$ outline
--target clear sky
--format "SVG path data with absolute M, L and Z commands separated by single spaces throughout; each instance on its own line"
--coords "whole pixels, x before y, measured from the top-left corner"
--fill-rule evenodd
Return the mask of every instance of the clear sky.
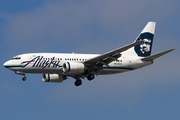
M 0 100 L 0 120 L 30 120 L 34 119 L 43 120 L 55 119 L 70 120 L 115 120 L 119 119 L 126 120 L 176 120 L 180 119 L 180 52 L 180 1 L 178 0 L 86 0 L 20 0 L 16 1 L 12 0 L 0 0 L 0 39 L 1 61 Z M 27 74 L 27 81 L 23 82 L 21 76 L 3 67 L 3 63 L 18 54 L 35 52 L 78 53 L 104 53 L 127 44 L 132 43 L 144 27 L 149 21 L 153 21 L 157 22 L 153 46 L 152 54 L 164 51 L 172 48 L 176 48 L 176 50 L 156 60 L 153 65 L 133 71 L 115 75 L 99 76 L 91 82 L 84 80 L 82 86 L 78 87 L 74 85 L 74 79 L 70 78 L 62 83 L 43 83 L 41 74 Z

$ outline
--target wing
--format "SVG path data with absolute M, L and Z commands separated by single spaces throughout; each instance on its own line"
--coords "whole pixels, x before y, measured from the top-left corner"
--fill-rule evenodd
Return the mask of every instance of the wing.
M 145 41 L 137 41 L 137 42 L 130 44 L 120 48 L 114 50 L 98 56 L 87 60 L 85 61 L 84 62 L 85 65 L 88 66 L 92 66 L 101 68 L 103 65 L 109 66 L 108 64 L 112 62 L 113 61 L 117 60 L 117 58 L 121 57 L 121 54 L 120 53 L 128 49 L 141 43 Z
M 146 61 L 152 61 L 157 58 L 162 56 L 163 55 L 168 53 L 176 49 L 171 49 L 166 51 L 165 51 L 157 54 L 146 57 L 141 59 L 141 60 Z

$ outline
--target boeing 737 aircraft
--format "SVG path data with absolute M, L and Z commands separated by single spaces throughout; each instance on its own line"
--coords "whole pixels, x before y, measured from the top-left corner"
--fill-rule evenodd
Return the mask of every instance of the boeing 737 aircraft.
M 67 79 L 67 77 L 71 77 L 75 79 L 75 85 L 78 86 L 82 84 L 81 78 L 82 79 L 86 78 L 90 81 L 94 79 L 96 75 L 103 75 L 119 73 L 125 72 L 137 69 L 152 64 L 154 59 L 155 59 L 175 49 L 171 49 L 154 55 L 151 55 L 152 46 L 156 22 L 149 22 L 145 27 L 137 38 L 134 43 L 125 46 L 111 51 L 103 54 L 77 54 L 71 53 L 73 54 L 55 53 L 31 53 L 18 55 L 14 57 L 10 60 L 4 63 L 4 67 L 16 72 L 15 73 L 23 76 L 22 80 L 24 81 L 26 80 L 25 73 L 39 73 L 43 74 L 41 79 L 45 82 L 61 82 Z

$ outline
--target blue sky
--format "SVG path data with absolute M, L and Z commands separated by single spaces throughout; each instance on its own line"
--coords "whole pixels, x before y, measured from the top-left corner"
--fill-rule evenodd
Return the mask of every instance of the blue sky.
M 81 120 L 98 120 L 102 119 L 107 120 L 111 119 L 142 120 L 163 119 L 165 120 L 180 119 L 180 102 L 180 75 L 179 71 L 180 65 L 180 53 L 179 49 L 180 41 L 180 26 L 179 21 L 180 1 L 176 0 L 140 0 L 136 1 L 130 0 L 77 0 L 50 0 L 28 0 L 24 1 L 2 0 L 0 3 L 0 36 L 1 42 L 0 46 L 1 54 L 1 70 L 0 93 L 1 97 L 0 102 L 0 119 L 5 120 L 9 120 L 13 119 L 18 120 L 24 119 L 28 120 L 37 119 L 50 120 L 48 119 Z M 120 47 L 133 42 L 143 28 L 149 21 L 153 21 L 157 22 L 152 53 L 154 54 L 172 48 L 176 48 L 176 50 L 156 60 L 153 65 L 144 68 L 129 72 L 120 74 L 104 76 L 99 76 L 91 82 L 84 80 L 82 86 L 78 87 L 74 86 L 74 79 L 70 78 L 62 83 L 58 84 L 50 83 L 43 83 L 41 74 L 28 74 L 26 83 L 21 80 L 22 76 L 17 75 L 13 72 L 3 67 L 3 63 L 18 54 L 35 52 L 78 53 L 104 53 L 116 48 Z

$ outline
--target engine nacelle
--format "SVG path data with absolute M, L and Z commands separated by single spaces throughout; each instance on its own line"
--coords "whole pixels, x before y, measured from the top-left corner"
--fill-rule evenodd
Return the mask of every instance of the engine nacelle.
M 68 62 L 67 62 L 63 64 L 63 72 L 66 73 L 72 74 L 83 73 L 85 68 L 84 64 L 82 63 Z
M 61 81 L 66 80 L 66 76 L 57 74 L 43 74 L 42 79 L 44 82 L 63 82 Z

